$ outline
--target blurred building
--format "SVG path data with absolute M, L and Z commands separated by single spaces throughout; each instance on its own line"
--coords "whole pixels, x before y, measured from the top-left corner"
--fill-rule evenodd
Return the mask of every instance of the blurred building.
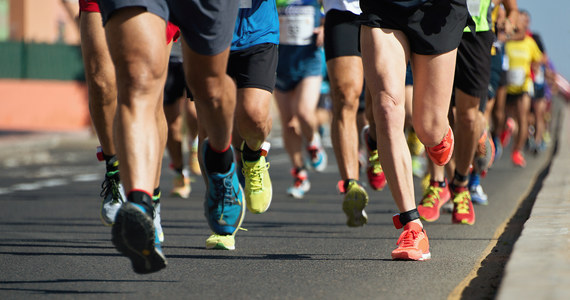
M 0 0 L 0 131 L 27 131 L 82 130 L 89 127 L 90 123 L 88 108 L 87 92 L 84 80 L 84 73 L 80 48 L 79 28 L 76 17 L 79 11 L 78 0 Z
M 76 15 L 79 9 L 77 0 L 0 0 L 0 41 L 19 41 L 39 43 L 54 43 L 79 44 L 79 32 L 77 24 L 72 14 Z

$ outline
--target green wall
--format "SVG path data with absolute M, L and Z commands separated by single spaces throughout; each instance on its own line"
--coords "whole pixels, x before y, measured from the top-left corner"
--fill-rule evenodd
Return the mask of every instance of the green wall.
M 81 54 L 80 47 L 63 44 L 43 44 L 16 42 L 0 42 L 0 78 L 21 79 L 73 80 L 84 81 L 84 72 Z

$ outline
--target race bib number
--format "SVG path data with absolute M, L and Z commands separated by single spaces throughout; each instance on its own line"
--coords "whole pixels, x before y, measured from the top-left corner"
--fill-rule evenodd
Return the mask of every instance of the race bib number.
M 312 43 L 315 23 L 315 8 L 312 6 L 290 6 L 284 9 L 284 13 L 279 15 L 280 31 L 280 44 L 287 45 L 308 45 Z
M 515 69 L 510 69 L 507 73 L 507 83 L 512 86 L 516 86 L 521 87 L 524 85 L 526 77 L 526 73 L 524 68 L 513 68 Z
M 471 16 L 476 17 L 478 17 L 480 14 L 480 6 L 481 0 L 467 0 L 467 4 L 468 10 Z
M 247 9 L 252 8 L 252 0 L 239 0 L 239 8 L 242 9 Z

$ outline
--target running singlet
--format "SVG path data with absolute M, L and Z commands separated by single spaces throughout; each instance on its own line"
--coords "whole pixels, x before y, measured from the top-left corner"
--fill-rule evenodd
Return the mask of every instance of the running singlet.
M 491 10 L 489 9 L 491 4 L 491 0 L 466 0 L 468 10 L 472 18 L 475 23 L 476 28 L 476 32 L 480 32 L 487 31 L 491 30 Z M 471 31 L 469 27 L 465 27 L 464 32 L 469 32 Z
M 531 37 L 525 36 L 524 40 L 514 41 L 508 41 L 505 46 L 505 53 L 508 58 L 509 64 L 509 69 L 507 72 L 507 92 L 510 94 L 517 94 L 525 92 L 529 92 L 532 88 L 531 67 L 532 62 L 539 62 L 542 58 L 542 54 L 536 43 Z
M 289 45 L 302 46 L 314 44 L 314 29 L 320 25 L 321 14 L 320 11 L 320 6 L 317 0 L 277 0 L 277 4 L 279 15 L 280 36 L 279 41 L 281 45 Z
M 267 43 L 279 44 L 279 22 L 275 0 L 239 0 L 240 6 L 237 18 L 230 50 L 242 50 L 258 44 Z
M 359 1 L 360 0 L 322 0 L 325 14 L 330 10 L 334 9 L 336 10 L 343 11 L 347 11 L 351 12 L 356 15 L 360 15 L 362 12 L 360 8 Z

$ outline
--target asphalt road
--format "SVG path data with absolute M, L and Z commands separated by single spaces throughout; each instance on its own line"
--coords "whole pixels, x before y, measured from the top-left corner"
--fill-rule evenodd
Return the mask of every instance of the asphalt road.
M 301 200 L 286 197 L 285 191 L 291 182 L 288 159 L 282 147 L 273 147 L 269 155 L 274 191 L 273 201 L 269 211 L 261 215 L 247 214 L 243 226 L 248 231 L 240 231 L 236 237 L 236 251 L 205 250 L 205 239 L 211 234 L 203 215 L 204 187 L 200 177 L 194 177 L 190 199 L 183 200 L 168 196 L 173 174 L 167 169 L 168 159 L 164 160 L 162 187 L 165 195 L 162 201 L 162 217 L 165 234 L 164 251 L 168 260 L 167 269 L 147 276 L 133 273 L 128 259 L 119 255 L 110 242 L 110 228 L 103 226 L 99 219 L 100 187 L 104 166 L 95 160 L 96 139 L 83 137 L 76 138 L 44 139 L 44 143 L 34 143 L 21 138 L 2 145 L 0 153 L 0 299 L 63 298 L 93 298 L 276 299 L 444 299 L 448 297 L 479 298 L 492 297 L 500 282 L 501 268 L 509 257 L 498 246 L 509 246 L 509 239 L 504 239 L 503 229 L 533 188 L 535 182 L 550 160 L 548 152 L 536 157 L 527 154 L 527 167 L 523 169 L 513 167 L 507 154 L 497 162 L 482 183 L 490 198 L 489 206 L 476 206 L 477 220 L 475 226 L 451 225 L 451 215 L 443 214 L 439 221 L 425 224 L 431 244 L 432 259 L 424 262 L 392 261 L 390 256 L 400 232 L 392 227 L 391 216 L 397 211 L 389 191 L 374 192 L 368 189 L 371 199 L 368 209 L 369 224 L 361 228 L 347 228 L 341 206 L 342 198 L 334 189 L 339 178 L 332 149 L 328 147 L 329 165 L 324 173 L 311 173 L 312 190 Z M 422 193 L 416 179 L 416 196 L 418 202 Z

